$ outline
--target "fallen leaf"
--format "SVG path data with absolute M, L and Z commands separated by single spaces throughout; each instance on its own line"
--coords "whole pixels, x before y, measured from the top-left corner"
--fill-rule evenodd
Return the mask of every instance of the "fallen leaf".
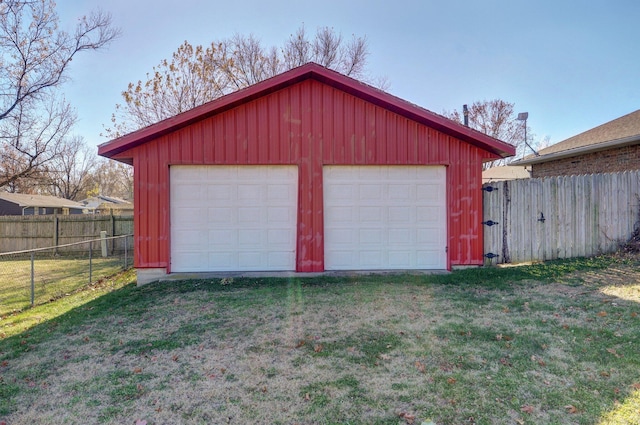
M 415 415 L 410 414 L 405 412 L 403 412 L 399 414 L 399 417 L 403 418 L 408 424 L 413 424 L 415 420 Z
M 8 361 L 4 360 L 6 361 L 2 361 L 2 363 L 0 365 L 3 367 L 7 367 L 8 365 Z
M 611 348 L 606 350 L 606 351 L 618 358 L 624 357 L 620 354 L 618 354 L 616 350 Z
M 295 348 L 299 348 L 305 345 L 306 343 L 306 341 L 304 340 L 299 340 L 298 343 L 297 343 Z
M 177 362 L 179 357 L 177 356 L 179 355 L 173 355 L 172 360 L 175 362 Z
M 508 359 L 503 357 L 503 358 L 500 359 L 500 363 L 505 366 L 511 366 L 511 364 L 508 360 Z
M 605 311 L 599 311 L 601 312 L 597 313 L 597 316 L 601 317 L 605 317 L 607 316 L 607 312 Z
M 137 367 L 133 369 L 133 373 L 138 374 L 142 373 L 142 369 L 141 367 Z
M 502 312 L 504 313 L 508 313 L 510 312 L 509 308 L 503 308 Z
M 451 377 L 447 379 L 447 382 L 451 385 L 455 384 L 458 381 L 455 378 Z
M 415 364 L 415 366 L 419 372 L 424 373 L 426 372 L 426 367 L 422 362 L 418 361 L 416 361 Z
M 525 413 L 532 414 L 534 413 L 534 406 L 530 405 L 523 405 L 520 410 Z
M 567 410 L 567 413 L 574 414 L 578 412 L 578 410 L 575 406 L 571 405 L 567 405 L 563 407 Z
M 634 318 L 638 316 L 638 313 L 634 312 L 632 312 L 631 315 L 631 317 L 635 317 Z
M 263 386 L 261 390 L 264 394 L 265 393 L 267 392 L 267 387 L 265 386 Z
M 323 350 L 323 346 L 320 344 L 316 344 L 314 347 L 314 352 L 318 353 L 322 351 Z

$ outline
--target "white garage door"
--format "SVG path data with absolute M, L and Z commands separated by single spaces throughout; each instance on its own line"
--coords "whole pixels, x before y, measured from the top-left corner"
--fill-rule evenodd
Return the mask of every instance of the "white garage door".
M 325 270 L 437 269 L 446 269 L 446 167 L 420 166 L 326 166 L 324 172 Z
M 295 270 L 297 200 L 297 166 L 170 166 L 171 268 L 172 272 Z

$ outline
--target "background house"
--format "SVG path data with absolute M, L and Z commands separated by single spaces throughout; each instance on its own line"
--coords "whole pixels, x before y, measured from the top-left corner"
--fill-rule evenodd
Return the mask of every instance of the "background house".
M 97 214 L 120 215 L 133 215 L 133 203 L 122 199 L 103 195 L 98 195 L 96 196 L 87 198 L 78 202 L 81 204 L 92 213 Z
M 498 166 L 487 169 L 482 172 L 482 182 L 486 183 L 498 181 L 511 180 L 527 178 L 531 177 L 530 167 L 520 166 L 510 166 Z
M 542 177 L 617 172 L 640 169 L 640 110 L 631 113 L 584 132 L 539 151 L 539 156 L 531 155 L 521 160 L 511 162 L 510 166 L 531 166 L 531 178 Z
M 334 270 L 417 269 L 448 269 L 457 265 L 483 265 L 483 248 L 481 172 L 483 162 L 514 155 L 514 147 L 353 79 L 312 63 L 282 74 L 99 146 L 99 154 L 134 166 L 135 263 L 139 285 L 173 272 L 286 270 L 304 272 Z
M 0 192 L 0 215 L 41 215 L 58 214 L 62 215 L 75 214 L 82 214 L 84 207 L 82 204 L 66 199 L 51 196 L 23 194 Z

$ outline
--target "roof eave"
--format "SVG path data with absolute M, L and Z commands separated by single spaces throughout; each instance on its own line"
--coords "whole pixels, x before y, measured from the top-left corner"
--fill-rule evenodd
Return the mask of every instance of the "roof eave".
M 557 152 L 542 155 L 526 159 L 517 160 L 510 163 L 507 165 L 514 166 L 533 165 L 566 158 L 574 157 L 580 155 L 621 147 L 628 146 L 640 143 L 640 134 L 628 137 L 600 143 Z
M 130 158 L 119 154 L 152 140 L 237 106 L 307 79 L 313 79 L 330 85 L 364 100 L 380 105 L 392 111 L 450 135 L 504 158 L 515 155 L 515 147 L 413 104 L 383 91 L 314 63 L 310 63 L 281 74 L 238 91 L 224 96 L 175 116 L 102 144 L 98 146 L 98 154 L 110 158 L 131 164 Z

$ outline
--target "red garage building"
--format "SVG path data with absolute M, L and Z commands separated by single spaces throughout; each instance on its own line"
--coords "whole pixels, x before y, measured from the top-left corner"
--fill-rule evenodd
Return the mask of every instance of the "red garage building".
M 482 162 L 514 155 L 514 147 L 360 82 L 320 66 L 310 63 L 99 146 L 99 155 L 134 165 L 135 209 L 135 264 L 141 284 L 171 273 L 221 271 L 283 271 L 314 272 L 330 270 L 446 269 L 460 265 L 482 265 L 483 257 L 481 174 Z

